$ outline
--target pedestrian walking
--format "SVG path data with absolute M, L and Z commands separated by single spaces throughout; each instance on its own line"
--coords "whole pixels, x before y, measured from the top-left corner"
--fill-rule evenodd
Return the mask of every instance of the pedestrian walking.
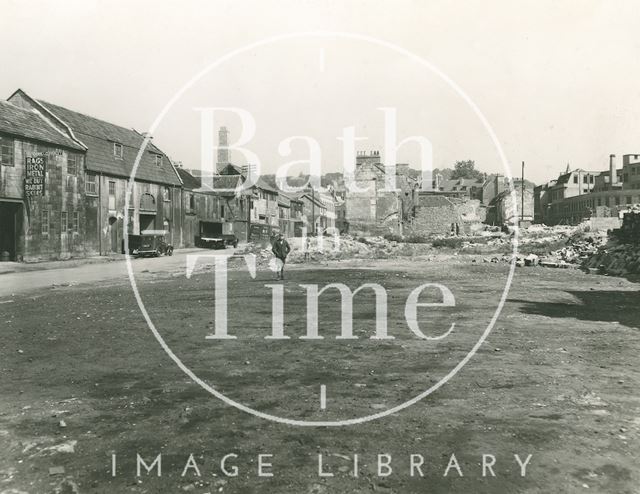
M 277 280 L 284 280 L 284 269 L 286 261 L 287 256 L 292 249 L 282 233 L 279 233 L 275 241 L 272 246 L 272 251 L 276 258 L 277 276 Z
M 309 237 L 305 237 L 304 244 L 304 260 L 305 262 L 309 260 L 310 256 L 311 242 Z

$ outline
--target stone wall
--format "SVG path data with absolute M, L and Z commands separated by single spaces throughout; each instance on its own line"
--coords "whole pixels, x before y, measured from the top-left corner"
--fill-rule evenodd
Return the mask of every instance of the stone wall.
M 61 259 L 90 254 L 85 247 L 86 231 L 84 220 L 87 211 L 81 194 L 84 188 L 83 163 L 84 155 L 78 152 L 18 139 L 13 139 L 14 166 L 0 166 L 0 197 L 18 201 L 19 209 L 15 233 L 16 257 L 28 261 L 33 261 L 49 259 Z M 44 185 L 44 195 L 25 198 L 24 189 L 26 157 L 44 156 L 46 160 L 46 167 Z M 76 157 L 77 173 L 68 173 L 67 165 L 69 156 Z M 13 233 L 2 231 L 1 235 L 10 235 Z
M 421 197 L 414 206 L 413 215 L 405 224 L 404 235 L 428 235 L 447 234 L 451 232 L 451 225 L 456 223 L 460 224 L 462 222 L 461 215 L 456 204 L 451 199 L 444 196 L 433 196 Z

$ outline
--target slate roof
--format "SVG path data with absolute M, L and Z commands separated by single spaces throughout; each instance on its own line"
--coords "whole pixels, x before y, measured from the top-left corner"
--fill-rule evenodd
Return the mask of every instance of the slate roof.
M 246 177 L 242 172 L 241 168 L 229 162 L 220 172 L 220 176 L 234 176 L 239 175 L 243 177 L 243 181 Z M 274 193 L 280 193 L 279 189 L 271 186 L 261 175 L 256 182 L 255 187 Z
M 194 190 L 192 189 L 197 189 L 201 187 L 202 183 L 201 179 L 192 175 L 186 170 L 182 168 L 176 168 L 177 171 L 183 183 L 185 189 Z
M 236 195 L 235 189 L 239 185 L 241 178 L 239 175 L 215 175 L 207 177 L 203 177 L 202 186 L 195 191 L 231 197 Z M 251 194 L 251 192 L 242 190 L 239 195 L 244 195 Z
M 303 192 L 299 192 L 291 195 L 291 200 L 296 201 L 302 202 L 305 198 L 311 202 L 314 202 L 318 206 L 322 208 L 327 208 L 319 199 L 317 194 L 312 195 L 311 193 Z
M 130 177 L 139 150 L 144 140 L 143 136 L 134 130 L 123 127 L 49 103 L 42 101 L 37 101 L 70 127 L 78 140 L 85 144 L 88 148 L 85 161 L 87 170 L 123 177 Z M 139 180 L 172 185 L 181 185 L 178 175 L 170 160 L 153 142 L 149 142 L 140 161 L 135 178 Z M 114 143 L 123 144 L 123 159 L 117 158 L 114 154 Z M 159 166 L 155 164 L 155 157 L 158 153 L 163 157 L 162 162 Z
M 454 204 L 450 199 L 443 194 L 418 194 L 418 207 L 435 207 L 450 206 Z
M 479 179 L 458 178 L 460 179 L 449 179 L 443 180 L 440 184 L 441 189 L 446 192 L 459 191 L 468 191 L 470 187 L 479 187 L 483 185 L 483 181 Z
M 22 108 L 4 100 L 0 100 L 0 132 L 9 134 L 15 136 L 72 149 L 77 150 L 84 151 L 83 147 L 68 136 L 59 131 L 37 112 L 28 109 Z

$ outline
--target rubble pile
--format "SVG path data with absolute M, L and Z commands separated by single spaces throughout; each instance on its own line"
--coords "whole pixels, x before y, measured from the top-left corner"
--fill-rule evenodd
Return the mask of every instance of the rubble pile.
M 616 240 L 612 240 L 606 247 L 600 249 L 592 256 L 582 262 L 582 267 L 592 272 L 617 276 L 634 275 L 640 274 L 640 249 L 638 245 L 621 243 Z
M 288 239 L 292 249 L 287 259 L 289 263 L 320 262 L 331 260 L 372 258 L 377 259 L 384 259 L 410 255 L 415 251 L 411 247 L 399 242 L 380 237 L 357 238 L 347 235 L 335 238 L 330 236 L 322 237 L 309 237 L 308 254 L 304 255 L 307 249 L 303 244 L 304 240 L 300 238 L 292 238 Z M 238 249 L 237 254 L 252 254 L 256 255 L 257 264 L 260 269 L 273 263 L 273 255 L 269 246 L 265 247 L 255 244 L 248 244 L 241 249 Z
M 560 268 L 578 267 L 598 252 L 601 247 L 606 244 L 608 238 L 605 232 L 591 232 L 587 224 L 575 226 L 534 226 L 520 231 L 518 249 L 520 253 L 515 260 L 516 265 L 521 267 L 528 266 L 536 266 Z M 511 244 L 513 239 L 510 235 L 490 240 L 487 245 Z M 513 262 L 513 257 L 509 255 L 504 255 L 500 257 L 483 258 L 483 262 Z
M 606 243 L 607 239 L 606 233 L 593 233 L 583 230 L 576 230 L 567 240 L 567 245 L 561 248 L 551 252 L 546 256 L 541 256 L 540 265 L 547 267 L 563 267 L 567 264 L 576 265 L 580 265 L 596 253 L 600 247 Z
M 613 231 L 607 244 L 602 246 L 590 256 L 583 260 L 582 267 L 592 272 L 617 276 L 640 275 L 640 210 L 634 208 L 624 215 L 621 228 Z

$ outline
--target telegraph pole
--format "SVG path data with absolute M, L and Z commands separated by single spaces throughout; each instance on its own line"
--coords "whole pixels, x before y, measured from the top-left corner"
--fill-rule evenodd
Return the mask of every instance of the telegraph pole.
M 315 218 L 315 201 L 314 188 L 312 184 L 311 188 L 312 196 L 312 234 L 314 237 L 316 233 Z
M 521 227 L 524 220 L 524 186 L 525 188 L 524 175 L 525 163 L 526 162 L 522 161 L 521 183 Z

